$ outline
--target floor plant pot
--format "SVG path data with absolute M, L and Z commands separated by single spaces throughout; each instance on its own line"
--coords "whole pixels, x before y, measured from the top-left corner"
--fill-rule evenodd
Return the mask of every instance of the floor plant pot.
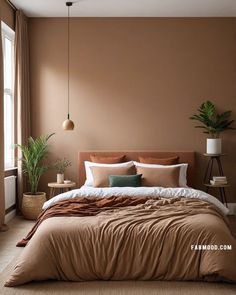
M 64 174 L 57 174 L 57 183 L 60 184 L 64 183 Z
M 32 193 L 25 193 L 23 194 L 22 205 L 22 213 L 25 218 L 31 220 L 36 220 L 39 215 L 42 211 L 42 207 L 44 203 L 46 200 L 46 193 L 42 192 L 39 192 L 35 195 L 30 194 Z
M 208 137 L 207 142 L 207 154 L 221 154 L 222 150 L 222 143 L 221 145 L 222 141 L 221 138 L 209 139 Z

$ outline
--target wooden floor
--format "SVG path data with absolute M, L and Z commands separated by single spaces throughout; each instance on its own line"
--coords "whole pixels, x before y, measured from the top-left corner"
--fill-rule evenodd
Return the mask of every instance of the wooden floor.
M 236 216 L 229 216 L 230 228 L 232 233 L 235 238 L 236 238 Z
M 0 272 L 12 261 L 15 256 L 22 251 L 22 248 L 16 247 L 16 243 L 24 237 L 28 232 L 30 230 L 34 223 L 33 221 L 26 220 L 21 217 L 17 216 L 8 223 L 9 229 L 8 231 L 0 233 Z

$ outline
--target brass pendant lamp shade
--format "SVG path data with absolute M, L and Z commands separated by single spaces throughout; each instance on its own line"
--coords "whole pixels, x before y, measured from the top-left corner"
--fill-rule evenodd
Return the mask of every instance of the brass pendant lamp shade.
M 63 130 L 69 131 L 74 129 L 74 124 L 72 120 L 70 120 L 69 108 L 70 96 L 70 7 L 71 7 L 73 3 L 71 2 L 66 2 L 66 6 L 68 7 L 68 14 L 67 23 L 68 35 L 67 33 L 68 40 L 67 38 L 68 44 L 68 56 L 67 54 L 68 60 L 67 59 L 68 65 L 68 112 L 67 119 L 63 122 L 62 126 Z
M 62 125 L 63 130 L 73 130 L 74 128 L 74 122 L 73 121 L 69 119 L 69 116 L 68 119 L 65 120 Z

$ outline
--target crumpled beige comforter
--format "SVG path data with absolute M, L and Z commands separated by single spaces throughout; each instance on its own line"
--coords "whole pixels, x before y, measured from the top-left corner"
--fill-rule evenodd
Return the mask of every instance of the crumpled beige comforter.
M 172 199 L 148 198 L 144 203 L 133 206 L 111 206 L 98 211 L 95 215 L 85 216 L 77 215 L 69 216 L 60 215 L 48 218 L 42 222 L 18 259 L 13 272 L 4 286 L 17 286 L 28 282 L 52 279 L 57 280 L 79 281 L 98 280 L 224 280 L 236 282 L 236 241 L 232 236 L 225 220 L 215 206 L 199 199 L 173 198 Z M 194 250 L 195 245 L 231 245 L 231 250 Z

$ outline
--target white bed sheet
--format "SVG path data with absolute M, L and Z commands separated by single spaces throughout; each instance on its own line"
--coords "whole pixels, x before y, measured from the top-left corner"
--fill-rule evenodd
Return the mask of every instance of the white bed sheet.
M 224 206 L 218 199 L 213 196 L 202 191 L 187 187 L 181 188 L 183 187 L 174 188 L 152 187 L 116 187 L 98 188 L 83 186 L 79 189 L 75 189 L 58 195 L 45 202 L 42 209 L 46 209 L 59 202 L 60 201 L 69 199 L 77 197 L 101 197 L 101 198 L 113 196 L 147 196 L 156 197 L 158 196 L 168 198 L 177 197 L 196 198 L 214 204 L 222 213 L 226 215 L 229 213 L 229 209 Z

